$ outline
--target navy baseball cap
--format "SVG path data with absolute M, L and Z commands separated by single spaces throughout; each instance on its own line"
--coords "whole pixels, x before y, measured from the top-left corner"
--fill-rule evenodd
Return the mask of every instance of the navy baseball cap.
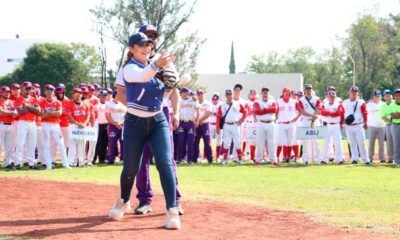
M 336 91 L 336 87 L 334 86 L 329 86 L 327 89 L 327 91 Z
M 262 87 L 261 91 L 264 92 L 265 91 L 269 91 L 269 88 L 267 87 Z
M 225 91 L 225 95 L 229 95 L 233 93 L 234 92 L 230 89 L 226 89 Z
M 254 89 L 252 89 L 248 92 L 251 94 L 256 94 L 258 92 Z
M 243 87 L 241 84 L 237 84 L 233 87 L 235 88 L 233 89 L 240 88 L 241 91 L 243 89 Z
M 130 36 L 128 43 L 128 46 L 132 46 L 137 45 L 142 46 L 146 43 L 153 42 L 143 33 L 141 31 Z
M 214 94 L 213 92 L 212 100 L 216 100 L 220 99 L 220 97 L 219 93 L 215 92 Z
M 99 94 L 99 96 L 107 96 L 108 94 L 106 90 L 101 90 Z
M 373 94 L 375 96 L 381 96 L 381 91 L 379 90 L 375 90 Z
M 180 91 L 180 93 L 189 93 L 190 91 L 187 87 L 183 87 Z
M 113 94 L 113 90 L 111 88 L 107 88 L 106 90 L 108 94 Z
M 389 89 L 385 89 L 383 92 L 383 94 L 384 96 L 388 94 L 392 94 L 392 91 Z
M 92 84 L 92 85 L 95 89 L 96 90 L 100 90 L 100 85 L 96 83 Z
M 160 34 L 157 30 L 155 26 L 150 24 L 146 24 L 144 25 L 139 28 L 139 32 L 146 33 L 151 33 L 149 32 L 156 34 L 158 37 Z
M 400 89 L 395 89 L 393 93 L 394 94 L 400 93 Z
M 306 89 L 312 89 L 312 87 L 313 89 L 312 84 L 308 84 L 310 83 L 304 85 L 305 90 Z
M 353 87 L 350 87 L 349 91 L 356 92 L 360 91 L 358 90 L 360 89 L 356 86 L 351 86 Z

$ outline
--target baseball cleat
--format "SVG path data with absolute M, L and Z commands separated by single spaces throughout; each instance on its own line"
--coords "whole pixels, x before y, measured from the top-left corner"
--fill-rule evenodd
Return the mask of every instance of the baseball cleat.
M 329 158 L 329 162 L 333 162 L 334 160 L 334 158 Z
M 278 162 L 273 162 L 273 166 L 280 166 L 280 163 Z
M 8 170 L 15 170 L 15 168 L 13 164 L 10 164 L 4 167 Z
M 221 165 L 226 165 L 227 164 L 227 160 L 222 160 L 221 163 Z
M 337 164 L 341 165 L 345 163 L 344 161 L 337 162 L 339 163 Z
M 327 162 L 323 161 L 321 161 L 320 164 L 323 165 L 327 164 Z
M 380 160 L 380 163 L 386 163 L 386 161 L 384 160 Z
M 358 161 L 352 161 L 352 164 L 358 164 Z
M 17 170 L 20 170 L 21 168 L 21 166 L 19 164 L 15 166 L 16 171 Z
M 132 210 L 130 205 L 130 201 L 129 201 L 125 203 L 124 204 L 123 199 L 119 199 L 115 205 L 111 210 L 111 211 L 108 217 L 114 220 L 121 220 L 124 216 L 125 213 L 129 213 Z
M 152 209 L 149 203 L 140 203 L 138 207 L 134 210 L 134 213 L 137 215 L 143 215 L 151 212 L 152 210 Z
M 389 160 L 388 163 L 392 164 L 393 162 L 393 160 Z
M 181 223 L 180 223 L 178 207 L 174 207 L 176 208 L 170 208 L 167 212 L 167 219 L 165 224 L 164 227 L 168 229 L 180 229 L 181 227 Z
M 370 162 L 365 162 L 365 165 L 372 165 L 372 163 Z

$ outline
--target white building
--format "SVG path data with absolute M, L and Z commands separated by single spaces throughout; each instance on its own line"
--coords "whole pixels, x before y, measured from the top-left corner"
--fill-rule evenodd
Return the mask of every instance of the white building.
M 44 40 L 22 39 L 17 38 L 15 39 L 0 39 L 0 76 L 3 76 L 7 74 L 12 72 L 23 60 L 26 56 L 26 51 L 33 45 L 37 43 L 51 42 L 52 41 Z
M 224 99 L 224 93 L 226 89 L 233 89 L 234 85 L 238 83 L 243 85 L 242 97 L 247 99 L 247 95 L 251 89 L 256 89 L 259 94 L 262 87 L 268 87 L 270 90 L 270 94 L 276 98 L 279 98 L 283 87 L 288 87 L 295 90 L 303 90 L 303 75 L 299 73 L 279 73 L 277 74 L 199 74 L 197 80 L 200 85 L 205 87 L 207 97 L 211 97 L 214 91 L 220 93 L 222 99 Z

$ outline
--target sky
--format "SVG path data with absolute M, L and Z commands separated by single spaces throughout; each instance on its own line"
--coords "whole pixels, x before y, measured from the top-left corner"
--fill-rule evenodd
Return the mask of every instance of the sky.
M 223 74 L 229 72 L 230 48 L 233 40 L 235 48 L 236 72 L 243 72 L 251 56 L 257 54 L 266 54 L 271 51 L 283 52 L 305 46 L 310 46 L 317 52 L 322 52 L 324 49 L 339 45 L 338 39 L 346 36 L 346 29 L 357 20 L 360 13 L 366 12 L 371 13 L 378 17 L 384 17 L 400 9 L 400 0 L 289 0 L 248 0 L 244 1 L 224 0 L 198 0 L 197 8 L 186 28 L 193 30 L 198 30 L 200 37 L 207 39 L 198 58 L 197 72 L 205 74 Z M 99 4 L 101 0 L 0 0 L 0 39 L 7 39 L 14 38 L 17 33 L 24 39 L 44 39 L 63 42 L 84 42 L 91 45 L 97 46 L 99 41 L 93 27 L 93 18 L 88 10 Z M 113 68 L 120 54 L 118 46 L 112 39 L 106 40 L 109 61 Z M 114 0 L 104 0 L 106 5 L 112 4 Z

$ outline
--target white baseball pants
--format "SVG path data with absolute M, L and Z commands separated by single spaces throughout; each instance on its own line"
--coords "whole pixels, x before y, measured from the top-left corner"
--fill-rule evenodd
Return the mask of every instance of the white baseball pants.
M 235 125 L 224 124 L 223 131 L 223 141 L 224 149 L 229 149 L 230 147 L 231 142 L 233 141 L 235 149 L 241 149 L 240 133 L 240 129 L 238 125 L 234 124 Z M 234 151 L 234 152 L 235 153 L 237 151 Z
M 13 148 L 15 144 L 14 143 L 15 139 L 13 130 L 13 126 L 1 123 L 0 124 L 0 152 L 4 145 L 5 155 L 5 166 L 10 165 L 13 161 L 13 153 L 15 149 Z
M 278 125 L 278 130 L 277 134 L 278 134 L 277 138 L 277 142 L 278 146 L 291 146 L 295 145 L 296 139 L 296 127 L 294 123 L 286 124 L 281 123 L 281 124 Z
M 341 132 L 341 128 L 339 122 L 338 124 L 329 124 L 326 126 L 328 131 L 328 133 L 325 139 L 324 140 L 324 149 L 323 158 L 325 161 L 332 157 L 333 155 L 332 142 L 335 149 L 335 156 L 336 162 L 339 162 L 344 161 L 343 148 L 341 143 L 342 137 Z
M 58 147 L 60 151 L 60 156 L 62 161 L 62 165 L 66 168 L 69 164 L 68 163 L 68 159 L 66 153 L 66 149 L 64 143 L 63 138 L 60 127 L 58 123 L 42 123 L 43 138 L 43 142 L 45 146 L 50 146 L 51 139 L 53 139 L 55 143 Z M 44 153 L 44 157 L 46 165 L 51 167 L 53 159 L 51 157 L 51 153 L 50 149 L 46 149 Z M 54 145 L 54 149 L 55 151 L 55 147 Z
M 35 150 L 37 139 L 37 127 L 35 122 L 33 121 L 28 121 L 20 120 L 18 124 L 17 130 L 16 151 L 16 159 L 15 164 L 17 165 L 21 164 L 22 160 L 24 146 L 26 145 L 27 149 L 27 158 L 29 165 L 30 166 L 34 166 L 35 162 Z
M 275 130 L 275 124 L 273 123 L 267 123 L 257 122 L 256 124 L 257 138 L 256 157 L 256 161 L 259 162 L 263 160 L 264 146 L 267 151 L 269 161 L 273 162 L 277 162 L 276 151 Z
M 367 152 L 365 144 L 365 132 L 361 123 L 356 125 L 347 125 L 346 128 L 346 133 L 350 147 L 351 153 L 352 161 L 357 161 L 359 160 L 359 156 L 361 156 L 361 158 L 365 163 L 370 162 Z

